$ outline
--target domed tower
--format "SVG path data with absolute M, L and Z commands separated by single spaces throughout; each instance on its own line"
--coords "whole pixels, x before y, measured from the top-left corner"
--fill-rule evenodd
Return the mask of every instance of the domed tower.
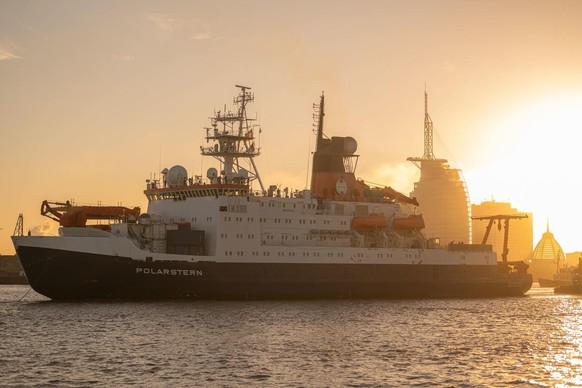
M 546 231 L 534 249 L 530 263 L 529 270 L 533 277 L 533 280 L 536 281 L 540 278 L 545 279 L 552 279 L 553 275 L 559 272 L 559 269 L 567 266 L 566 257 L 560 245 L 554 237 L 553 233 L 550 232 L 548 223 Z
M 470 203 L 467 189 L 461 175 L 461 171 L 450 167 L 446 159 L 437 159 L 433 152 L 433 124 L 428 112 L 428 97 L 425 90 L 424 148 L 424 154 L 421 158 L 411 157 L 407 159 L 415 164 L 420 170 L 420 180 L 414 184 L 414 189 L 411 193 L 410 197 L 416 197 L 420 205 L 418 210 L 423 216 L 426 226 L 423 233 L 430 238 L 439 238 L 442 244 L 447 244 L 451 242 L 471 243 Z

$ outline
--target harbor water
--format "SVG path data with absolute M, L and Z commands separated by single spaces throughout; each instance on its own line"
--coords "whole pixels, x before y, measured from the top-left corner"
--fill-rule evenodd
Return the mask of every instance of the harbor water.
M 483 299 L 403 300 L 351 300 L 204 302 L 178 301 L 52 302 L 23 286 L 0 286 L 0 386 L 198 386 L 439 386 L 462 387 L 485 386 L 582 386 L 582 297 L 554 295 L 552 289 L 535 287 L 523 297 Z

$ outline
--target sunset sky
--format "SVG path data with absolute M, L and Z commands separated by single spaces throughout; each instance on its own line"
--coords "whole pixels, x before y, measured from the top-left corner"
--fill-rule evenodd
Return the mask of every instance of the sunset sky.
M 420 172 L 405 158 L 423 155 L 424 84 L 429 92 L 429 108 L 435 130 L 435 154 L 463 170 L 473 203 L 485 200 L 509 201 L 519 210 L 534 213 L 534 243 L 540 239 L 548 218 L 551 230 L 566 252 L 582 250 L 582 182 L 581 178 L 582 110 L 582 1 L 452 1 L 322 1 L 45 1 L 1 0 L 0 5 L 0 169 L 2 179 L 0 205 L 0 254 L 14 253 L 10 240 L 19 213 L 24 213 L 25 231 L 56 234 L 57 224 L 39 215 L 42 200 L 74 200 L 79 203 L 141 206 L 145 212 L 144 181 L 162 168 L 182 164 L 191 175 L 203 173 L 213 162 L 201 158 L 199 150 L 212 111 L 231 104 L 236 83 L 252 87 L 256 100 L 250 111 L 257 112 L 262 129 L 258 166 L 265 184 L 300 189 L 306 185 L 307 159 L 314 142 L 312 131 L 312 104 L 326 91 L 326 134 L 355 137 L 359 144 L 356 176 L 409 193 Z

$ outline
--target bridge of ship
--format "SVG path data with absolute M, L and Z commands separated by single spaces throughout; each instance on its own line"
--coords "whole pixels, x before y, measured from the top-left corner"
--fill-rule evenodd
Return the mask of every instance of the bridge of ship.
M 188 198 L 209 197 L 228 196 L 242 196 L 253 195 L 253 194 L 248 185 L 240 184 L 224 183 L 226 184 L 194 184 L 189 186 L 158 188 L 152 188 L 144 190 L 144 193 L 149 201 L 164 200 L 164 199 L 185 200 Z

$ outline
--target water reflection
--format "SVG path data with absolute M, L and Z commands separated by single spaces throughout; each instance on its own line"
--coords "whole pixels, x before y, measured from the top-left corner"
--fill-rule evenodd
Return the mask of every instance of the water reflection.
M 383 300 L 224 302 L 152 302 L 52 303 L 31 293 L 23 302 L 15 302 L 26 292 L 25 288 L 0 288 L 0 325 L 4 338 L 0 343 L 0 362 L 3 366 L 3 376 L 15 383 L 45 385 L 58 380 L 64 385 L 85 385 L 87 381 L 106 382 L 110 385 L 192 385 L 233 386 L 255 384 L 266 386 L 412 386 L 582 386 L 582 297 L 554 295 L 553 290 L 536 287 L 521 298 L 387 301 Z
M 544 371 L 550 376 L 550 384 L 558 386 L 582 386 L 582 300 L 576 296 L 562 296 L 555 297 L 556 301 L 553 311 L 556 323 L 556 329 L 548 331 L 548 348 L 546 353 L 541 359 Z

